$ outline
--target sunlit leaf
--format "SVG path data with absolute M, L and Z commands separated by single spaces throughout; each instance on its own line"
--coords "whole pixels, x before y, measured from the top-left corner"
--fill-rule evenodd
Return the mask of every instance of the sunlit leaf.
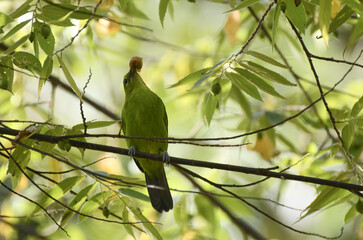
M 141 222 L 141 225 L 143 228 L 149 235 L 158 240 L 161 240 L 162 238 L 160 234 L 155 227 L 142 213 L 139 208 L 134 207 L 134 205 L 129 198 L 125 197 L 123 197 L 120 199 L 124 202 L 128 209 L 130 214 L 136 219 Z
M 345 223 L 347 223 L 354 219 L 354 217 L 355 217 L 359 214 L 356 209 L 356 205 L 352 205 L 351 207 L 345 215 L 344 220 Z
M 348 149 L 353 141 L 354 136 L 355 132 L 355 127 L 354 123 L 348 123 L 343 127 L 342 132 L 342 138 L 344 143 L 347 149 Z
M 51 56 L 47 56 L 43 64 L 42 70 L 40 74 L 39 82 L 38 87 L 38 98 L 40 98 L 40 95 L 42 87 L 50 75 L 52 71 L 53 67 L 53 60 Z
M 360 16 L 358 19 L 358 20 L 354 26 L 353 31 L 351 35 L 347 44 L 347 49 L 354 47 L 355 45 L 358 41 L 363 35 L 363 16 Z
M 332 32 L 333 32 L 338 28 L 350 18 L 354 12 L 350 7 L 346 5 L 341 10 L 333 20 L 330 24 L 329 29 L 329 33 Z
M 252 83 L 258 88 L 263 91 L 274 96 L 284 99 L 284 97 L 277 92 L 273 87 L 261 78 L 254 74 L 244 69 L 240 68 L 235 68 L 236 71 L 245 78 Z
M 291 86 L 295 86 L 297 85 L 289 81 L 284 77 L 278 73 L 264 67 L 253 62 L 249 61 L 247 61 L 247 64 L 240 62 L 239 64 L 243 67 L 255 73 L 268 79 L 284 85 Z
M 81 100 L 82 97 L 81 93 L 80 91 L 76 84 L 76 83 L 73 78 L 71 74 L 61 58 L 57 54 L 58 63 L 59 61 L 62 70 L 68 82 L 73 90 Z
M 68 206 L 71 209 L 78 211 L 82 205 L 86 200 L 89 194 L 94 190 L 98 183 L 96 181 L 96 183 L 89 185 L 81 190 L 73 199 Z M 62 217 L 61 226 L 64 226 L 67 222 L 67 221 L 76 213 L 68 209 L 66 209 Z
M 278 67 L 284 68 L 288 68 L 287 66 L 266 55 L 259 52 L 252 51 L 248 51 L 248 52 L 245 53 L 249 55 L 250 55 L 259 59 L 266 62 Z
M 75 186 L 85 179 L 86 176 L 76 176 L 74 177 L 70 177 L 65 179 L 59 183 L 51 189 L 46 192 L 55 199 L 58 200 L 63 196 Z M 45 193 L 42 198 L 37 201 L 39 205 L 43 207 L 44 208 L 46 208 L 55 201 L 47 195 Z M 38 206 L 36 206 L 30 215 L 32 215 L 36 213 L 42 209 Z
M 118 191 L 125 195 L 138 199 L 144 201 L 149 202 L 150 200 L 148 196 L 140 192 L 127 188 L 120 188 Z
M 169 1 L 170 0 L 160 0 L 159 7 L 159 15 L 160 21 L 162 26 L 164 26 L 164 20 L 168 5 Z
M 35 0 L 28 0 L 26 1 L 13 12 L 8 16 L 12 18 L 13 19 L 15 19 L 25 14 L 29 10 L 31 6 L 29 5 Z
M 4 42 L 7 39 L 12 36 L 22 28 L 30 22 L 30 20 L 27 20 L 18 24 L 8 32 L 2 37 L 1 36 L 0 42 Z
M 363 95 L 353 106 L 351 112 L 350 111 L 350 116 L 354 117 L 358 115 L 361 111 L 363 108 Z
M 325 44 L 328 46 L 328 42 L 329 36 L 328 37 L 329 31 L 329 27 L 331 16 L 331 1 L 333 0 L 320 0 L 319 11 L 319 24 Z
M 12 17 L 11 19 L 7 14 L 0 12 L 0 28 L 2 28 L 12 21 Z
M 8 47 L 4 52 L 4 54 L 9 54 L 14 53 L 12 52 L 16 50 L 16 48 L 17 48 L 23 44 L 28 40 L 30 34 L 28 34 L 24 36 Z
M 69 18 L 79 19 L 77 20 L 89 19 L 93 12 L 83 7 L 79 7 L 74 5 L 68 4 L 58 4 L 52 3 L 54 4 L 45 5 L 41 10 L 44 15 L 45 16 L 50 19 L 54 20 L 58 20 L 63 18 L 66 14 Z
M 248 7 L 261 1 L 257 0 L 244 0 L 246 1 L 241 1 L 243 2 L 239 4 L 227 12 L 229 12 L 237 10 Z
M 210 125 L 210 123 L 218 104 L 219 96 L 214 95 L 210 93 L 209 93 L 207 98 L 205 108 L 206 106 L 205 115 L 208 125 Z
M 12 91 L 13 80 L 14 78 L 14 73 L 13 64 L 10 56 L 5 55 L 1 57 L 0 58 L 0 88 L 6 90 Z
M 113 193 L 110 189 L 110 191 L 102 192 L 99 193 L 94 196 L 87 201 L 81 209 L 80 212 L 83 214 L 88 215 L 92 215 L 93 212 L 97 210 L 100 206 L 104 204 L 112 194 Z M 81 221 L 85 219 L 86 217 L 82 215 L 79 215 L 79 220 Z
M 107 127 L 119 122 L 119 120 L 115 120 L 113 121 L 92 121 L 86 122 L 87 127 L 88 129 L 99 128 Z M 84 125 L 83 122 L 72 127 L 73 130 L 82 130 L 84 129 Z
M 237 86 L 233 85 L 232 84 L 231 92 L 231 96 L 241 107 L 245 113 L 248 118 L 252 119 L 252 112 L 250 104 L 248 100 L 243 93 Z
M 306 14 L 304 6 L 304 4 L 299 4 L 299 6 L 297 8 L 296 6 L 294 2 L 295 1 L 284 1 L 285 4 L 286 2 L 286 15 L 290 20 L 298 29 L 303 35 L 305 33 L 306 21 Z M 330 10 L 329 13 L 330 15 Z
M 26 52 L 18 51 L 20 52 L 15 52 L 13 55 L 13 59 L 14 64 L 20 68 L 22 68 L 28 70 L 32 72 L 40 73 L 42 69 L 41 64 L 37 57 L 36 58 L 33 54 Z
M 260 101 L 262 101 L 262 99 L 256 87 L 253 85 L 247 80 L 242 76 L 238 74 L 231 72 L 226 72 L 225 74 L 227 78 L 231 80 L 234 85 L 252 97 Z
M 126 205 L 123 205 L 122 218 L 124 222 L 128 222 L 129 220 L 129 213 L 126 207 Z M 133 232 L 132 228 L 130 224 L 123 224 L 123 226 L 128 234 L 129 234 L 135 239 L 136 239 Z
M 118 0 L 118 1 L 120 5 L 122 10 L 124 10 L 129 1 L 130 0 Z
M 191 73 L 180 80 L 176 83 L 170 86 L 169 88 L 172 88 L 184 85 L 189 83 L 194 82 L 201 78 L 206 71 L 208 71 L 209 68 L 203 68 L 203 69 L 196 71 L 192 73 Z

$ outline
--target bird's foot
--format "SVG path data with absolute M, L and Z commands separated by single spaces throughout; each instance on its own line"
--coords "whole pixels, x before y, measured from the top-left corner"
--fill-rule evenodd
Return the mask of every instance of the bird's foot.
M 163 151 L 163 155 L 162 159 L 164 163 L 168 166 L 170 163 L 170 157 L 168 153 L 166 152 L 168 151 Z
M 134 146 L 131 146 L 128 151 L 128 155 L 131 157 L 135 156 L 136 152 L 136 150 Z

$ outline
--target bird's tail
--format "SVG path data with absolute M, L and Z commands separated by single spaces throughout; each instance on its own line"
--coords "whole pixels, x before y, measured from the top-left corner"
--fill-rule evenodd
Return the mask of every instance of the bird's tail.
M 173 202 L 164 170 L 163 168 L 162 174 L 154 179 L 150 178 L 145 172 L 145 177 L 147 185 L 148 185 L 148 191 L 151 203 L 154 209 L 161 213 L 163 211 L 167 212 L 168 211 L 173 208 Z

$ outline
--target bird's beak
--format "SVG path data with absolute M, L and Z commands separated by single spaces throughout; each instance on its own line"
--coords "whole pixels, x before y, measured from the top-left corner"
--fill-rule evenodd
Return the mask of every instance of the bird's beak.
M 131 78 L 132 78 L 135 72 L 135 69 L 133 68 L 131 68 L 129 72 L 129 74 L 127 78 L 127 82 L 131 82 Z

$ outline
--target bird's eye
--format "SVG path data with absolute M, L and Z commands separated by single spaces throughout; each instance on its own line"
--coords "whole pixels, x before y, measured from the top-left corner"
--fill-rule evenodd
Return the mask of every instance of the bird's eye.
M 123 81 L 124 85 L 125 84 L 127 83 L 127 79 L 126 77 Z

